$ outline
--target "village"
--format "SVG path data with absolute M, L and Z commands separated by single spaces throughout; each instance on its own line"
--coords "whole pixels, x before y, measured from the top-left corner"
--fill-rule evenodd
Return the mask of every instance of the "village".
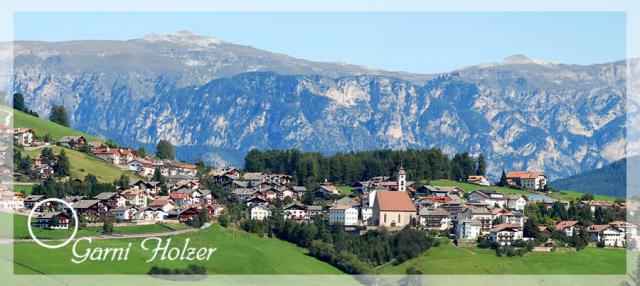
M 506 173 L 507 185 L 515 190 L 527 190 L 528 195 L 500 193 L 489 188 L 492 184 L 482 175 L 469 176 L 465 182 L 479 186 L 476 191 L 466 192 L 458 186 L 443 186 L 424 184 L 407 180 L 407 172 L 401 165 L 394 176 L 377 176 L 364 181 L 353 182 L 347 187 L 349 192 L 343 193 L 344 186 L 337 186 L 329 182 L 320 182 L 314 190 L 294 184 L 292 175 L 258 172 L 244 172 L 234 167 L 209 170 L 206 174 L 198 174 L 198 167 L 193 164 L 136 156 L 136 151 L 122 148 L 111 148 L 101 142 L 89 142 L 82 136 L 64 136 L 56 145 L 72 149 L 83 150 L 109 163 L 138 174 L 142 179 L 133 179 L 111 192 L 102 192 L 93 196 L 67 196 L 59 198 L 73 205 L 83 225 L 98 224 L 110 221 L 120 224 L 144 224 L 164 222 L 177 222 L 199 226 L 201 216 L 215 222 L 228 215 L 230 206 L 239 206 L 243 213 L 240 220 L 263 221 L 277 215 L 289 221 L 300 222 L 326 221 L 356 235 L 375 229 L 383 228 L 393 231 L 410 228 L 427 231 L 435 235 L 454 239 L 455 243 L 484 245 L 488 243 L 498 246 L 519 246 L 524 242 L 537 240 L 535 248 L 549 250 L 557 246 L 575 246 L 578 236 L 586 243 L 602 247 L 625 247 L 636 239 L 636 226 L 624 221 L 625 202 L 621 201 L 609 202 L 587 199 L 576 202 L 562 201 L 545 195 L 548 179 L 543 173 L 532 171 L 514 171 Z M 68 229 L 75 223 L 64 204 L 46 203 L 39 208 L 33 226 L 46 229 Z M 0 208 L 21 212 L 26 212 L 49 197 L 41 194 L 26 195 L 4 189 L 1 194 Z M 44 144 L 37 141 L 32 129 L 15 128 L 13 134 L 16 144 L 24 148 Z M 33 159 L 33 167 L 40 181 L 55 176 L 52 161 L 39 156 Z M 565 220 L 549 220 L 543 213 L 562 212 Z M 603 209 L 621 215 L 622 219 L 612 216 L 602 219 Z M 535 220 L 527 215 L 534 209 L 544 215 Z M 588 211 L 588 217 L 577 215 L 575 209 Z M 215 195 L 211 187 L 220 190 Z

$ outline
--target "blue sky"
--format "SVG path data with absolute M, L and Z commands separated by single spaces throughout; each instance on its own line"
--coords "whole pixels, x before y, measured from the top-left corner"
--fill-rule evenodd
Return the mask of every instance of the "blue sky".
M 399 70 L 420 73 L 435 73 L 475 64 L 500 61 L 511 54 L 523 54 L 531 58 L 574 64 L 587 64 L 621 60 L 626 57 L 626 14 L 621 12 L 360 12 L 111 12 L 17 12 L 14 19 L 14 39 L 51 41 L 93 39 L 116 39 L 123 40 L 140 37 L 150 33 L 165 33 L 186 30 L 228 41 L 309 60 L 342 62 L 370 66 L 390 70 Z

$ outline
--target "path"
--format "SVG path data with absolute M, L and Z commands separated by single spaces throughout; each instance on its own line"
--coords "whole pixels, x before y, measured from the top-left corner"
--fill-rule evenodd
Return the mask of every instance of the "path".
M 153 237 L 160 237 L 177 235 L 192 232 L 203 230 L 211 226 L 213 223 L 207 223 L 200 228 L 196 229 L 187 229 L 156 233 L 150 233 L 128 234 L 106 235 L 101 235 L 78 237 L 75 238 L 71 241 L 75 241 L 81 238 L 90 238 L 93 240 L 120 239 L 142 238 Z M 0 239 L 0 245 L 8 244 L 13 243 L 22 243 L 33 242 L 33 239 Z M 64 241 L 67 239 L 41 239 L 42 242 L 51 242 Z

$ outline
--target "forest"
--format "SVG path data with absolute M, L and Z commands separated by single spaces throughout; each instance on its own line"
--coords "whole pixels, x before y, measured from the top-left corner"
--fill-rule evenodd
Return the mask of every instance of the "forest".
M 408 180 L 419 181 L 425 180 L 440 179 L 466 180 L 469 175 L 486 175 L 486 164 L 482 154 L 475 157 L 466 152 L 456 154 L 451 158 L 437 148 L 428 149 L 386 150 L 379 150 L 339 153 L 329 156 L 314 152 L 302 152 L 296 149 L 262 151 L 253 149 L 245 156 L 245 172 L 259 172 L 280 173 L 293 176 L 294 184 L 305 185 L 327 181 L 339 184 L 347 184 L 359 181 L 363 181 L 376 176 L 395 176 L 400 165 L 406 169 Z

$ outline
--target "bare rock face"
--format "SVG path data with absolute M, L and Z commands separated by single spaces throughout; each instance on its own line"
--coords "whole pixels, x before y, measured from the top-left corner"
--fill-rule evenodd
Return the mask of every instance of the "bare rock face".
M 498 176 L 501 169 L 541 169 L 556 178 L 595 168 L 624 157 L 625 136 L 625 62 L 585 66 L 569 65 L 529 59 L 520 55 L 513 56 L 500 63 L 479 65 L 444 74 L 425 75 L 391 72 L 343 64 L 310 62 L 196 35 L 188 32 L 179 32 L 174 34 L 149 36 L 128 41 L 16 42 L 14 48 L 15 69 L 11 81 L 12 89 L 25 95 L 27 105 L 45 117 L 53 104 L 63 104 L 70 113 L 72 126 L 77 129 L 110 138 L 124 145 L 145 147 L 152 151 L 158 139 L 166 139 L 178 146 L 178 157 L 187 160 L 204 159 L 212 163 L 241 165 L 245 153 L 252 148 L 297 148 L 307 151 L 333 152 L 382 148 L 406 148 L 439 147 L 449 154 L 464 151 L 485 154 L 493 177 Z M 12 60 L 4 55 L 0 61 Z

